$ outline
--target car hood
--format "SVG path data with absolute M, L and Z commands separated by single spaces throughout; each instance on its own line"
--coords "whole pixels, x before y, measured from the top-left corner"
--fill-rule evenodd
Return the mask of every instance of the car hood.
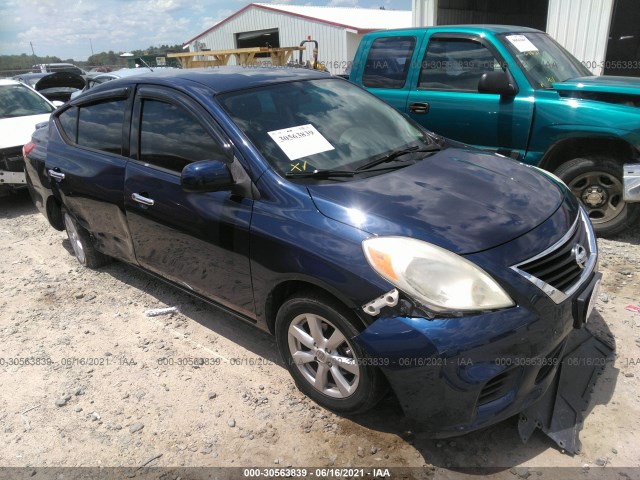
M 532 168 L 511 160 L 467 149 L 449 148 L 410 166 L 364 179 L 338 183 L 309 185 L 307 188 L 319 211 L 326 216 L 376 235 L 396 235 L 417 238 L 437 245 L 459 254 L 469 254 L 498 246 L 524 234 L 542 223 L 556 211 L 563 201 L 564 195 L 560 187 Z
M 49 120 L 50 113 L 45 114 L 24 116 L 20 117 L 13 117 L 4 119 L 0 119 L 0 149 L 12 147 L 21 146 L 29 142 L 37 124 Z
M 55 88 L 66 88 L 83 89 L 85 86 L 85 81 L 83 77 L 77 74 L 69 72 L 56 72 L 42 78 L 35 84 L 34 89 L 40 91 Z
M 588 76 L 568 80 L 563 82 L 554 83 L 553 88 L 560 92 L 580 92 L 609 93 L 632 95 L 640 95 L 640 78 L 616 76 Z

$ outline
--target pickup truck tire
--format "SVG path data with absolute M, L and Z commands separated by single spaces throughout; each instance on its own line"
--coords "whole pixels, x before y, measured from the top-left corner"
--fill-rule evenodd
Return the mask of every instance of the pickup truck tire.
M 622 165 L 607 157 L 593 157 L 591 158 L 579 158 L 573 159 L 561 165 L 554 173 L 564 181 L 575 196 L 579 199 L 586 209 L 595 231 L 598 236 L 605 237 L 613 236 L 621 232 L 627 227 L 640 219 L 640 205 L 623 203 Z
M 330 296 L 314 291 L 296 294 L 285 301 L 277 313 L 275 331 L 278 348 L 287 368 L 301 391 L 317 403 L 325 408 L 341 414 L 355 414 L 369 410 L 382 398 L 386 385 L 383 375 L 372 360 L 367 358 L 353 339 L 359 333 L 349 311 Z
M 63 214 L 65 228 L 75 256 L 79 263 L 88 268 L 97 268 L 107 264 L 111 260 L 108 256 L 103 254 L 95 249 L 91 241 L 89 233 L 75 221 L 69 213 L 65 211 Z

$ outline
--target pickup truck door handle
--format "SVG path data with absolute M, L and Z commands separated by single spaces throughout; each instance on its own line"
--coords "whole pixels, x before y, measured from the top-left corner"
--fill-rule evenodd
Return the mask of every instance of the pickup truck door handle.
M 416 114 L 425 114 L 429 112 L 429 104 L 425 102 L 417 102 L 409 105 L 409 112 Z
M 56 171 L 52 169 L 48 169 L 48 172 L 49 176 L 58 181 L 60 181 L 64 179 L 65 178 L 65 174 L 61 172 Z
M 154 201 L 153 199 L 148 198 L 134 192 L 131 196 L 132 200 L 143 205 L 149 206 L 153 206 L 155 202 Z

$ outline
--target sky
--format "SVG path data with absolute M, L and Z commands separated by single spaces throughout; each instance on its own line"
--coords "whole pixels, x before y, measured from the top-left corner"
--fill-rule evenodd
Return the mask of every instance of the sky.
M 30 41 L 37 56 L 56 56 L 62 59 L 86 60 L 91 54 L 106 51 L 122 52 L 137 49 L 144 49 L 152 45 L 170 45 L 183 43 L 252 2 L 244 0 L 12 0 L 4 0 L 0 5 L 0 55 L 32 53 Z M 255 3 L 278 3 L 322 5 L 348 7 L 377 8 L 383 6 L 387 9 L 411 10 L 411 0 L 296 0 L 259 1 Z

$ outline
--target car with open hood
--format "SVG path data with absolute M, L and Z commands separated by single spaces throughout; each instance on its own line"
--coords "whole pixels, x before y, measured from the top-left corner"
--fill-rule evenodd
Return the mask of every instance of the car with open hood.
M 53 73 L 28 73 L 14 76 L 13 79 L 23 82 L 39 92 L 48 99 L 53 102 L 55 101 L 63 103 L 69 100 L 74 92 L 80 92 L 85 88 L 86 82 L 81 75 L 71 72 L 62 71 Z
M 37 130 L 25 160 L 35 202 L 55 228 L 66 231 L 79 263 L 97 269 L 112 258 L 129 263 L 274 335 L 284 363 L 300 389 L 319 404 L 343 415 L 372 409 L 390 386 L 406 415 L 436 435 L 456 435 L 498 422 L 536 403 L 556 380 L 569 338 L 584 326 L 595 301 L 598 282 L 596 241 L 587 214 L 561 180 L 541 170 L 477 150 L 433 134 L 361 88 L 341 78 L 303 69 L 230 68 L 176 71 L 113 80 L 97 86 L 58 109 L 47 127 Z

